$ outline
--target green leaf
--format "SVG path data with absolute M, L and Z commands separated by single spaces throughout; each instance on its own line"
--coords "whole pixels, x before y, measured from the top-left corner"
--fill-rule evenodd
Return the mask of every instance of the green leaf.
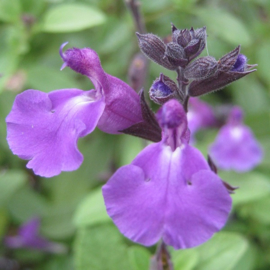
M 59 240 L 64 239 L 68 237 L 70 237 L 74 234 L 75 228 L 72 222 L 72 218 L 74 214 L 75 209 L 76 208 L 71 205 L 68 204 L 64 205 L 55 205 L 53 204 L 48 207 L 48 211 L 43 215 L 41 231 L 45 236 L 51 238 Z
M 49 260 L 43 261 L 41 265 L 38 267 L 40 267 L 39 270 L 74 270 L 72 258 L 70 255 L 66 256 L 61 256 L 57 255 L 59 256 L 51 256 Z
M 246 114 L 253 115 L 251 114 L 256 114 L 267 111 L 269 109 L 270 105 L 270 101 L 265 90 L 267 90 L 258 81 L 258 80 L 253 79 L 256 77 L 251 75 L 250 77 L 247 77 L 234 83 L 231 85 L 233 97 L 234 97 L 235 103 L 242 107 Z
M 252 203 L 247 205 L 248 211 L 250 216 L 252 216 L 254 220 L 259 221 L 262 223 L 267 225 L 270 224 L 270 217 L 269 213 L 270 205 L 270 197 L 265 197 Z
M 107 222 L 111 220 L 106 211 L 106 207 L 105 206 L 101 188 L 97 188 L 97 189 L 89 193 L 89 195 L 82 201 L 77 210 L 75 214 L 74 221 L 74 222 L 77 227 L 81 227 L 85 226 L 94 225 Z
M 260 142 L 262 146 L 264 152 L 264 156 L 262 161 L 259 165 L 258 167 L 260 168 L 264 168 L 268 170 L 269 170 L 270 166 L 270 141 L 269 134 L 268 136 L 260 140 Z
M 132 161 L 139 153 L 144 147 L 144 142 L 141 138 L 130 136 L 122 135 L 121 140 L 121 152 L 119 153 L 120 159 L 120 166 L 126 165 L 132 162 Z
M 145 248 L 138 246 L 133 246 L 128 249 L 129 260 L 132 266 L 133 266 L 133 270 L 149 270 L 150 258 L 151 255 L 149 251 Z
M 195 249 L 200 253 L 200 260 L 198 266 L 194 269 L 199 270 L 215 270 L 219 269 L 226 270 L 249 270 L 253 269 L 254 259 L 255 255 L 248 242 L 245 238 L 240 235 L 235 233 L 225 232 L 221 232 L 216 234 L 213 238 L 201 246 Z M 247 254 L 250 260 L 247 265 L 244 259 L 247 259 Z
M 260 46 L 257 47 L 255 51 L 256 55 L 256 58 L 259 69 L 258 75 L 263 79 L 264 79 L 267 84 L 270 85 L 269 66 L 270 59 L 269 50 L 269 45 L 270 39 L 266 40 L 262 41 L 264 42 L 260 42 Z
M 0 239 L 5 235 L 6 229 L 8 225 L 8 214 L 5 208 L 0 208 Z
M 10 212 L 14 218 L 21 222 L 25 222 L 31 218 L 35 216 L 42 217 L 46 213 L 48 209 L 46 200 L 38 193 L 32 190 L 30 187 L 27 186 L 16 192 L 12 199 L 8 204 L 8 208 Z
M 223 9 L 213 8 L 198 8 L 200 9 L 195 9 L 194 13 L 201 19 L 203 25 L 206 25 L 208 32 L 211 32 L 218 36 L 223 40 L 233 45 L 234 46 L 240 44 L 243 46 L 249 46 L 252 41 L 251 37 L 244 23 L 236 17 L 230 13 Z
M 61 68 L 57 69 L 40 65 L 36 65 L 31 67 L 27 70 L 28 81 L 28 85 L 33 89 L 37 89 L 40 90 L 44 92 L 48 92 L 57 89 L 72 88 L 76 88 L 77 83 L 76 83 L 75 79 L 66 72 L 62 71 L 61 73 L 60 69 Z
M 105 15 L 100 11 L 88 5 L 81 4 L 77 3 L 72 3 L 70 4 L 61 4 L 53 7 L 52 9 L 48 10 L 44 17 L 44 21 L 42 26 L 42 30 L 46 32 L 55 33 L 59 33 L 79 31 L 92 27 L 99 25 L 105 22 Z
M 128 23 L 124 23 L 121 21 L 115 20 L 115 18 L 109 18 L 106 25 L 106 31 L 104 34 L 103 41 L 100 47 L 99 48 L 99 53 L 104 53 L 109 54 L 116 51 L 122 46 L 128 46 L 132 37 L 133 37 L 134 33 L 130 30 L 130 25 L 129 27 Z
M 12 195 L 20 188 L 26 183 L 26 176 L 24 172 L 23 171 L 15 170 L 11 170 L 6 172 L 0 176 L 0 205 L 1 205 L 5 204 Z
M 20 18 L 20 10 L 21 12 L 20 1 L 18 0 L 1 0 L 0 3 L 0 20 L 6 22 L 15 22 L 19 20 Z
M 188 249 L 184 250 L 172 250 L 171 254 L 175 270 L 192 270 L 197 264 L 199 260 L 199 254 L 197 250 L 195 249 Z
M 270 111 L 266 112 L 256 114 L 248 115 L 245 119 L 245 123 L 251 128 L 255 135 L 262 139 L 266 139 L 269 138 L 270 128 L 270 124 L 269 126 L 270 120 L 270 115 L 269 113 Z
M 270 196 L 270 184 L 269 180 L 265 175 L 255 172 L 242 173 L 230 172 L 220 172 L 219 174 L 221 178 L 225 181 L 229 183 L 233 186 L 237 186 L 239 187 L 232 196 L 234 206 L 235 205 L 242 204 L 257 200 L 265 196 Z
M 76 237 L 74 249 L 75 255 L 75 269 L 78 270 L 92 269 L 99 270 L 110 270 L 131 269 L 128 259 L 128 255 L 127 248 L 123 242 L 122 243 L 123 238 L 119 232 L 114 226 L 110 225 L 103 225 L 98 226 L 94 227 L 86 227 L 80 228 Z

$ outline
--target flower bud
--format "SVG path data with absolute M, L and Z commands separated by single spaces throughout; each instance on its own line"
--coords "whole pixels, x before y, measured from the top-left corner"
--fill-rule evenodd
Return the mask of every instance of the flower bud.
M 221 71 L 227 72 L 227 71 L 231 70 L 236 62 L 237 59 L 240 51 L 240 46 L 238 46 L 232 51 L 228 53 L 219 59 L 218 64 L 218 70 Z
M 192 27 L 189 31 L 188 29 L 181 30 L 177 29 L 172 23 L 172 36 L 173 42 L 183 47 L 186 55 L 189 61 L 190 61 L 199 55 L 205 47 L 206 41 L 206 27 L 201 28 L 194 30 Z
M 191 41 L 192 37 L 192 36 L 189 30 L 188 29 L 185 29 L 181 30 L 177 30 L 173 32 L 173 41 L 179 44 L 180 46 L 185 47 L 186 47 L 189 42 Z
M 156 79 L 152 85 L 149 92 L 150 98 L 156 103 L 161 105 L 163 104 L 174 96 L 174 94 L 177 90 L 177 86 L 173 80 L 166 76 L 161 73 L 159 78 Z
M 165 54 L 168 58 L 169 61 L 172 65 L 184 67 L 187 65 L 188 61 L 188 60 L 186 57 L 185 52 L 182 46 L 181 46 L 176 43 L 172 42 L 167 44 Z
M 149 58 L 153 61 L 160 65 L 161 65 L 166 68 L 172 70 L 174 70 L 178 67 L 171 64 L 168 59 L 165 55 L 166 46 L 164 42 L 157 36 L 152 34 L 142 34 L 136 33 L 137 36 L 139 40 L 139 46 L 142 52 Z
M 202 57 L 191 63 L 187 66 L 184 72 L 185 77 L 188 79 L 201 80 L 210 76 L 214 73 L 215 73 L 217 69 L 218 63 L 215 59 L 216 58 L 209 56 L 205 56 L 207 57 Z
M 201 80 L 196 80 L 192 82 L 189 86 L 189 95 L 194 97 L 209 93 L 218 90 L 235 81 L 257 70 L 253 68 L 257 65 L 248 65 L 246 56 L 239 54 L 240 50 L 240 45 L 237 48 L 220 58 L 217 64 L 217 70 L 214 75 Z
M 200 39 L 193 39 L 193 41 L 192 39 L 186 47 L 185 47 L 184 51 L 187 56 L 188 57 L 189 57 L 197 53 L 200 47 L 201 41 Z

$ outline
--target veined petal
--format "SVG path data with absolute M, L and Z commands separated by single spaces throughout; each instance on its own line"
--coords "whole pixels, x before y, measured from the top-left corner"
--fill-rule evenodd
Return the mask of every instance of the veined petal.
M 91 133 L 96 126 L 105 106 L 103 98 L 97 99 L 95 97 L 96 91 L 84 91 L 77 89 L 64 89 L 54 91 L 49 94 L 41 92 L 37 90 L 28 90 L 18 95 L 15 100 L 12 110 L 6 119 L 7 125 L 7 139 L 10 147 L 13 153 L 24 159 L 30 160 L 26 167 L 33 169 L 36 174 L 47 177 L 51 177 L 58 174 L 62 171 L 69 171 L 77 169 L 82 162 L 83 158 L 77 147 L 77 139 Z
M 234 125 L 228 124 L 221 128 L 217 137 L 215 141 L 211 146 L 209 150 L 209 154 L 216 164 L 220 169 L 229 170 L 234 170 L 239 172 L 243 172 L 248 171 L 254 168 L 261 160 L 263 155 L 262 150 L 259 144 L 256 140 L 251 130 L 247 127 L 243 125 Z
M 103 131 L 108 133 L 117 134 L 121 130 L 123 130 L 139 122 L 143 121 L 140 104 L 140 100 L 139 96 L 131 87 L 121 80 L 108 74 L 107 75 L 108 79 L 110 83 L 109 91 L 105 92 L 105 100 L 106 106 L 103 114 L 100 119 L 98 123 L 98 127 Z
M 171 245 L 176 249 L 193 247 L 203 243 L 224 226 L 231 208 L 231 199 L 220 178 L 210 170 L 206 162 L 200 152 L 191 146 L 185 145 L 172 151 L 170 147 L 158 142 L 149 146 L 142 151 L 132 163 L 119 169 L 102 189 L 108 213 L 123 234 L 134 241 L 146 245 L 152 245 L 162 238 L 166 244 Z

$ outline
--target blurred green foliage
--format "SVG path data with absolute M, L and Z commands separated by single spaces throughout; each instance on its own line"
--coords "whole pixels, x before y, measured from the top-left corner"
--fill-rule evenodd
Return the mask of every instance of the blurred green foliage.
M 60 72 L 62 61 L 57 51 L 63 42 L 70 41 L 68 46 L 81 47 L 90 47 L 97 51 L 106 72 L 127 81 L 127 72 L 131 59 L 138 49 L 132 17 L 122 1 L 94 0 L 0 0 L 0 193 L 0 237 L 16 233 L 16 228 L 33 216 L 40 216 L 42 223 L 41 234 L 49 239 L 61 242 L 69 248 L 67 254 L 53 255 L 27 250 L 11 251 L 1 244 L 0 257 L 17 261 L 21 269 L 46 270 L 63 269 L 92 270 L 147 270 L 155 248 L 141 247 L 130 242 L 121 235 L 107 216 L 101 193 L 101 186 L 118 167 L 128 163 L 141 151 L 145 143 L 140 139 L 122 135 L 116 136 L 104 134 L 97 130 L 87 137 L 79 140 L 79 147 L 84 156 L 84 163 L 77 171 L 65 173 L 51 179 L 40 178 L 25 168 L 26 162 L 13 155 L 9 149 L 6 140 L 5 117 L 9 113 L 16 94 L 28 88 L 38 89 L 46 92 L 62 88 L 92 89 L 92 85 L 88 78 L 76 74 L 67 68 Z M 188 250 L 172 251 L 172 257 L 175 264 L 175 270 L 259 270 L 270 269 L 270 77 L 270 0 L 141 0 L 141 8 L 148 31 L 163 37 L 170 35 L 170 21 L 180 28 L 186 28 L 207 26 L 209 54 L 218 59 L 241 43 L 241 52 L 248 56 L 250 64 L 258 63 L 258 71 L 221 91 L 203 98 L 213 105 L 228 103 L 240 105 L 245 111 L 247 124 L 251 127 L 264 149 L 264 160 L 253 172 L 242 174 L 220 172 L 223 179 L 240 188 L 233 197 L 234 207 L 226 228 L 200 247 Z M 205 155 L 209 144 L 213 141 L 218 130 L 199 132 L 198 146 Z M 148 88 L 161 71 L 175 79 L 175 74 L 167 71 L 152 62 L 145 87 Z

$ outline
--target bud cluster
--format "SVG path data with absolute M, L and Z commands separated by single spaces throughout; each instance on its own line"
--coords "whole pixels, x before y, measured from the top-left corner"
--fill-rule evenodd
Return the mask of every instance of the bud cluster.
M 221 89 L 232 82 L 241 78 L 254 71 L 255 65 L 248 65 L 246 56 L 240 54 L 240 45 L 225 55 L 218 60 L 211 56 L 198 57 L 206 46 L 206 40 L 207 36 L 205 27 L 197 29 L 177 29 L 172 23 L 172 42 L 166 43 L 157 36 L 153 34 L 137 34 L 139 41 L 139 47 L 144 54 L 153 61 L 169 70 L 173 70 L 177 72 L 177 84 L 170 78 L 161 74 L 153 83 L 150 89 L 150 98 L 156 103 L 161 105 L 172 98 L 178 99 L 184 106 L 187 111 L 187 98 L 203 95 Z

